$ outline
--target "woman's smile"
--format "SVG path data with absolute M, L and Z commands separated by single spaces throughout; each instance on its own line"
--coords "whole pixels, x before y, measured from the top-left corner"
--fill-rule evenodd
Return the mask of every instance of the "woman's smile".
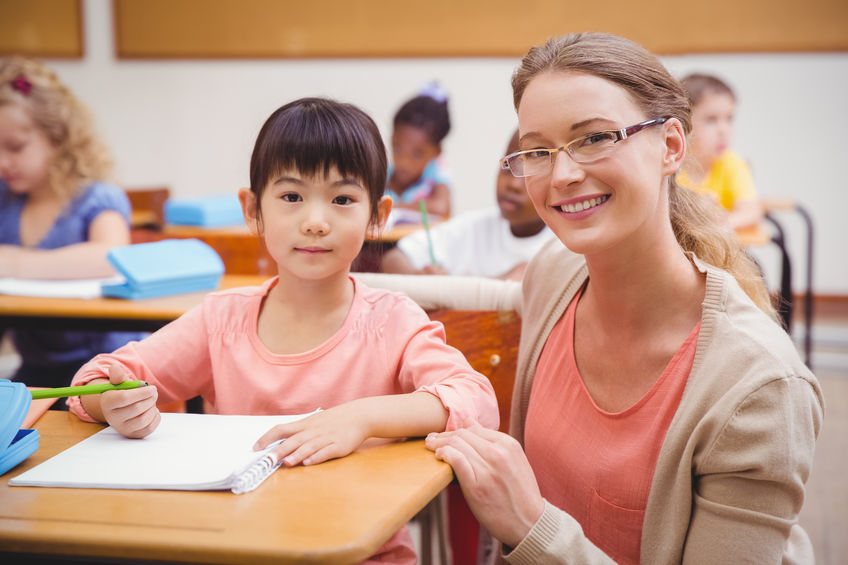
M 580 197 L 561 202 L 552 206 L 554 208 L 566 217 L 570 219 L 582 219 L 594 213 L 596 209 L 606 203 L 612 195 L 606 194 L 592 197 Z

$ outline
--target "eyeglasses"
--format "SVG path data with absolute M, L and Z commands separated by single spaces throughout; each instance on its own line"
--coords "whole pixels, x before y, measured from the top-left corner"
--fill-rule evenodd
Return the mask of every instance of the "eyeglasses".
M 527 177 L 535 175 L 548 173 L 552 168 L 558 152 L 565 151 L 575 162 L 583 164 L 591 163 L 607 156 L 612 150 L 615 144 L 649 127 L 667 122 L 668 117 L 648 120 L 622 129 L 596 132 L 580 137 L 558 148 L 544 149 L 534 149 L 516 152 L 506 156 L 501 161 L 501 168 L 509 171 L 516 177 Z

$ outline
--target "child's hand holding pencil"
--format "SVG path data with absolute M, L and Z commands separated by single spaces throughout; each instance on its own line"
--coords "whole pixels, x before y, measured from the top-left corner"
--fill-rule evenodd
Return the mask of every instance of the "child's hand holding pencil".
M 155 386 L 149 386 L 141 381 L 134 380 L 119 364 L 112 364 L 109 369 L 109 381 L 99 381 L 91 384 L 112 386 L 112 388 L 101 394 L 95 394 L 79 397 L 84 409 L 94 419 L 106 422 L 122 435 L 132 438 L 143 438 L 153 432 L 159 425 L 161 418 L 157 405 L 158 392 Z

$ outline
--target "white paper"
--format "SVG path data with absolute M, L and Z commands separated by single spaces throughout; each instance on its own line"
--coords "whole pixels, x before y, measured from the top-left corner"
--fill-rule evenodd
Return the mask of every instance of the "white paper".
M 235 474 L 263 456 L 266 451 L 253 451 L 253 444 L 273 426 L 298 420 L 309 415 L 279 416 L 254 416 L 163 413 L 160 425 L 152 434 L 142 439 L 128 439 L 109 427 L 95 434 L 9 481 L 10 486 L 41 486 L 87 488 L 185 490 L 226 490 L 232 487 Z
M 126 281 L 121 275 L 106 278 L 66 280 L 25 279 L 13 278 L 0 278 L 0 294 L 36 297 L 69 298 L 94 298 L 102 296 L 102 284 L 121 284 Z

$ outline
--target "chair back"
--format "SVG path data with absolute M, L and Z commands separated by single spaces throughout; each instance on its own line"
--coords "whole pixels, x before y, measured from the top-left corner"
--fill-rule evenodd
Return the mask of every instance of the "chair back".
M 429 312 L 430 319 L 442 322 L 445 327 L 447 343 L 463 353 L 473 368 L 487 377 L 492 384 L 498 401 L 500 416 L 500 431 L 508 432 L 511 402 L 516 370 L 521 323 L 519 316 L 513 311 L 478 311 L 436 310 Z

